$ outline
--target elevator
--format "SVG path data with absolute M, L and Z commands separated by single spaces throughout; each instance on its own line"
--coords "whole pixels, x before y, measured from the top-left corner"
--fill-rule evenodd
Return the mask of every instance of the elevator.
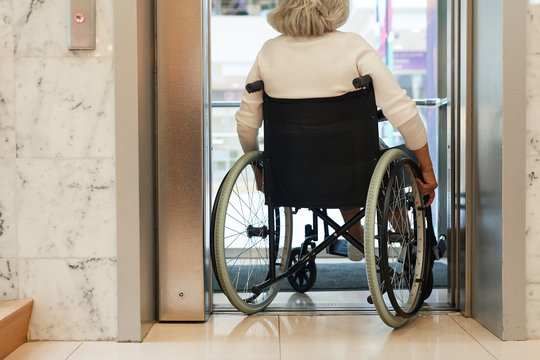
M 240 155 L 234 130 L 230 126 L 242 87 L 238 74 L 248 72 L 252 59 L 244 54 L 251 52 L 249 42 L 258 42 L 277 35 L 264 26 L 264 16 L 273 6 L 263 1 L 232 2 L 220 1 L 188 1 L 156 0 L 157 116 L 157 199 L 159 239 L 159 308 L 159 321 L 204 321 L 210 314 L 212 303 L 211 270 L 209 264 L 209 220 L 212 198 L 223 175 Z M 453 189 L 456 174 L 451 165 L 455 148 L 452 142 L 452 113 L 448 100 L 451 78 L 448 65 L 451 54 L 447 51 L 449 43 L 450 1 L 430 0 L 415 6 L 425 12 L 420 19 L 412 6 L 403 9 L 405 18 L 396 15 L 398 26 L 410 28 L 399 32 L 398 36 L 408 36 L 412 39 L 403 45 L 396 39 L 388 39 L 385 43 L 389 65 L 405 69 L 397 72 L 410 92 L 414 93 L 418 105 L 431 130 L 430 146 L 437 159 L 440 190 L 438 194 L 437 219 L 438 234 L 443 234 L 448 240 L 447 294 L 437 308 L 459 308 L 462 278 L 458 271 L 456 238 L 450 230 L 455 212 Z M 361 17 L 373 11 L 377 20 L 391 18 L 391 7 L 374 9 L 361 5 L 351 15 L 354 21 L 346 30 L 362 32 L 358 24 L 372 20 Z M 432 52 L 421 49 L 415 52 L 393 52 L 391 40 L 402 46 L 413 46 L 414 38 L 422 39 L 422 31 L 427 32 L 423 40 Z M 246 36 L 238 41 L 226 38 L 229 30 L 235 28 Z M 436 76 L 427 81 L 421 79 L 421 66 Z M 423 30 L 406 23 L 424 21 Z M 386 128 L 388 142 L 396 136 Z M 299 219 L 297 228 L 303 229 L 303 219 Z M 223 85 L 229 77 L 232 86 Z M 218 302 L 214 309 L 219 309 L 224 305 Z

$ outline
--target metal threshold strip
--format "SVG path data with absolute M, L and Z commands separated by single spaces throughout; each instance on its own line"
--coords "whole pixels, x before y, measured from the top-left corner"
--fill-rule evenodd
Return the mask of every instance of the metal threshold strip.
M 376 309 L 372 306 L 364 305 L 366 306 L 325 306 L 325 303 L 314 307 L 305 307 L 307 308 L 282 306 L 269 307 L 257 314 L 260 315 L 302 315 L 306 316 L 317 315 L 377 315 Z M 440 314 L 456 312 L 458 310 L 446 304 L 435 304 L 431 305 L 424 305 L 419 313 L 422 314 Z M 214 314 L 240 314 L 240 312 L 230 305 L 214 305 L 212 312 Z
M 414 99 L 417 106 L 424 107 L 440 107 L 444 106 L 448 104 L 447 98 L 432 98 L 428 99 Z M 210 104 L 212 108 L 236 108 L 240 106 L 240 101 L 214 101 Z
M 377 314 L 375 307 L 367 302 L 367 298 L 370 293 L 366 290 L 357 291 L 343 290 L 333 290 L 329 291 L 314 291 L 306 293 L 300 293 L 289 291 L 281 291 L 274 300 L 261 314 L 308 315 L 341 314 L 361 314 L 372 315 Z M 444 288 L 438 288 L 433 290 L 431 295 L 423 306 L 421 312 L 426 314 L 431 313 L 446 313 L 458 311 L 448 304 L 447 293 L 448 290 Z M 228 301 L 222 293 L 216 292 L 214 296 L 213 313 L 217 314 L 228 313 L 239 313 Z

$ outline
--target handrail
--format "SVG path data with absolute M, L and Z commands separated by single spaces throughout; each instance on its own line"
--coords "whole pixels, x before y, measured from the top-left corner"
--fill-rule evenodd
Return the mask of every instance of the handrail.
M 444 106 L 448 104 L 447 98 L 432 98 L 428 99 L 414 99 L 417 106 L 426 107 L 440 107 Z M 214 101 L 211 103 L 211 107 L 216 108 L 234 108 L 240 106 L 240 101 Z
M 240 101 L 214 101 L 211 103 L 211 107 L 222 108 L 229 108 L 240 107 Z
M 445 106 L 449 103 L 447 98 L 432 98 L 430 99 L 414 99 L 415 102 L 417 106 L 428 107 L 440 107 Z

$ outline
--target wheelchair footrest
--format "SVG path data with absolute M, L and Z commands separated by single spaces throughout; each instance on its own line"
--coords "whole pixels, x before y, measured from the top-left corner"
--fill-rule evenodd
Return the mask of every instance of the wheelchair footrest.
M 343 239 L 336 239 L 332 244 L 327 247 L 327 251 L 329 254 L 347 257 L 348 255 L 347 244 L 347 240 Z

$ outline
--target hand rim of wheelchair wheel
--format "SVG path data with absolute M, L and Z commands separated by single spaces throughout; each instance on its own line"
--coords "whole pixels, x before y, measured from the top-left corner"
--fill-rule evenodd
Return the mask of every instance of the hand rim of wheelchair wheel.
M 383 297 L 384 285 L 380 279 L 379 274 L 377 259 L 375 252 L 375 232 L 379 231 L 376 217 L 381 216 L 377 214 L 377 206 L 380 201 L 380 191 L 383 191 L 384 179 L 387 175 L 387 169 L 396 161 L 408 158 L 403 151 L 396 149 L 390 149 L 383 154 L 379 160 L 371 178 L 366 203 L 365 228 L 365 240 L 364 244 L 365 248 L 366 270 L 367 278 L 372 300 L 379 315 L 385 324 L 391 327 L 398 328 L 404 325 L 408 322 L 408 318 L 393 314 L 388 307 Z M 419 236 L 425 236 L 424 224 L 422 221 L 422 232 Z
M 230 171 L 229 170 L 226 174 L 217 191 L 212 210 L 210 222 L 210 252 L 212 268 L 215 272 L 216 267 L 215 252 L 213 244 L 214 244 L 214 227 L 217 208 L 223 185 Z M 216 279 L 220 288 L 222 287 L 220 280 L 216 274 Z
M 397 278 L 398 269 L 391 267 L 388 260 L 389 233 L 388 228 L 389 222 L 393 221 L 389 217 L 390 203 L 396 204 L 396 193 L 386 191 L 383 209 L 381 228 L 380 248 L 383 254 L 380 258 L 381 273 L 384 277 L 385 288 L 389 300 L 397 314 L 403 317 L 411 317 L 417 313 L 423 304 L 423 298 L 422 294 L 425 284 L 426 249 L 425 236 L 420 238 L 419 245 L 416 234 L 414 240 L 408 239 L 409 234 L 407 234 L 405 252 L 400 250 L 401 261 L 397 260 L 394 264 L 401 263 L 401 277 Z M 408 178 L 414 191 L 402 198 L 401 188 L 397 189 L 400 193 L 397 203 L 405 202 L 407 211 L 409 206 L 413 207 L 412 222 L 414 233 L 417 234 L 417 220 L 419 215 L 424 218 L 423 211 L 417 208 L 423 208 L 422 197 L 414 180 L 417 175 L 416 164 L 409 159 L 403 159 L 394 164 L 390 174 L 387 189 L 393 189 L 395 182 L 399 180 L 398 173 L 401 169 L 408 172 Z M 409 295 L 405 304 L 399 304 L 393 285 L 401 285 L 404 280 Z M 412 254 L 412 243 L 416 243 L 416 254 Z M 401 249 L 403 249 L 403 242 L 400 243 Z M 409 231 L 409 225 L 407 221 L 406 226 Z M 403 209 L 399 208 L 400 214 Z
M 243 222 L 244 218 L 239 221 L 228 215 L 232 193 L 239 198 L 240 207 L 244 207 L 246 211 L 252 211 L 239 194 L 237 182 L 242 175 L 247 185 L 246 177 L 252 177 L 251 163 L 262 160 L 262 153 L 254 151 L 244 155 L 236 162 L 223 182 L 220 198 L 216 200 L 216 213 L 214 217 L 212 245 L 215 259 L 215 275 L 224 293 L 235 308 L 247 314 L 255 313 L 262 310 L 269 305 L 278 292 L 282 282 L 275 283 L 258 295 L 253 294 L 251 286 L 245 286 L 239 294 L 238 287 L 238 279 L 234 285 L 229 270 L 226 251 L 226 222 L 233 219 L 240 224 L 242 231 L 236 230 L 235 235 L 251 238 L 258 235 Z M 283 272 L 286 268 L 290 251 L 292 232 L 292 217 L 290 208 L 277 208 L 278 213 L 282 214 L 283 224 L 280 224 L 280 217 L 275 217 L 276 227 L 276 232 L 280 241 L 283 240 L 283 244 L 278 244 L 276 257 L 282 256 L 276 263 L 276 274 Z M 259 243 L 266 241 L 267 236 L 266 232 L 261 231 Z M 246 187 L 254 191 L 258 198 L 265 195 L 256 191 L 252 184 Z M 269 212 L 262 200 L 258 210 Z M 249 282 L 253 270 L 249 267 L 247 281 Z M 262 223 L 255 217 L 259 224 L 254 228 L 263 229 Z M 236 210 L 239 218 L 242 211 Z M 269 270 L 265 273 L 267 279 Z M 248 249 L 251 254 L 253 249 Z M 239 256 L 245 253 L 244 250 Z M 250 258 L 248 253 L 246 258 Z

